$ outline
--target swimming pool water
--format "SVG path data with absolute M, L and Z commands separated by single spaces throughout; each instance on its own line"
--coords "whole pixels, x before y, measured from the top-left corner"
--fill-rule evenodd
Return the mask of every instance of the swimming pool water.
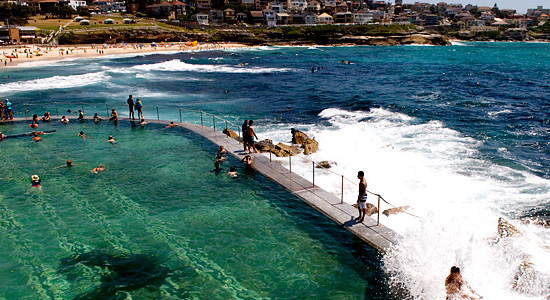
M 259 174 L 241 175 L 235 180 L 225 174 L 232 164 L 242 173 L 242 169 L 233 157 L 223 163 L 224 173 L 212 173 L 215 145 L 179 128 L 165 128 L 161 125 L 132 126 L 128 122 L 96 124 L 90 121 L 65 125 L 53 121 L 39 124 L 38 130 L 57 130 L 36 144 L 30 137 L 9 138 L 0 142 L 0 267 L 0 298 L 11 299 L 390 299 L 377 252 L 285 190 Z M 26 123 L 0 125 L 0 131 L 9 136 L 30 131 Z M 30 187 L 31 174 L 38 174 L 42 180 L 41 189 Z M 106 171 L 93 175 L 91 169 L 104 163 Z M 66 159 L 72 159 L 74 167 L 64 167 Z M 107 143 L 107 135 L 113 135 L 116 144 Z M 84 131 L 87 139 L 78 138 L 79 131 Z

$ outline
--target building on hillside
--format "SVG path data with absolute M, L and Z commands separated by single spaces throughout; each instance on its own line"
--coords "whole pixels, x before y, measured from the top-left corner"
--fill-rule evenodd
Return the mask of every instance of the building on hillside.
M 207 11 L 211 10 L 211 0 L 195 0 L 195 5 L 198 10 L 203 11 Z
M 224 12 L 220 10 L 210 10 L 208 13 L 209 19 L 209 23 L 213 25 L 220 25 L 224 23 Z
M 202 13 L 198 13 L 194 15 L 195 19 L 196 19 L 198 24 L 203 25 L 208 25 L 209 23 L 209 18 L 208 14 Z
M 262 11 L 264 19 L 269 27 L 272 27 L 277 25 L 277 17 L 276 12 L 270 9 L 265 9 Z
M 280 25 L 287 25 L 292 24 L 292 22 L 289 14 L 287 13 L 277 13 L 276 16 L 277 24 Z
M 373 17 L 372 13 L 366 12 L 356 12 L 358 13 L 354 13 L 353 17 L 354 19 L 354 23 L 362 25 L 365 24 L 372 22 L 373 22 Z
M 424 16 L 425 26 L 437 26 L 439 23 L 438 16 L 434 14 L 428 14 Z
M 68 2 L 68 6 L 69 6 L 75 10 L 79 9 L 77 8 L 80 7 L 86 7 L 87 5 L 86 1 L 80 0 L 71 0 Z
M 544 9 L 543 6 L 539 6 L 535 9 L 528 9 L 527 12 L 526 16 L 528 17 L 535 18 L 540 18 L 543 14 L 550 15 L 550 9 Z
M 269 2 L 268 8 L 276 12 L 277 13 L 283 13 L 285 11 L 282 3 Z
M 326 13 L 323 13 L 317 16 L 317 24 L 333 24 L 334 22 L 334 20 L 332 16 Z
M 246 8 L 249 9 L 253 9 L 255 6 L 255 1 L 253 0 L 241 0 L 241 5 Z
M 172 6 L 172 10 L 174 14 L 174 17 L 177 18 L 180 16 L 185 15 L 188 13 L 187 8 L 187 4 L 184 3 L 180 1 L 175 1 L 170 3 Z
M 172 5 L 166 1 L 159 4 L 155 4 L 146 6 L 146 12 L 150 15 L 154 16 L 156 18 L 164 19 L 168 19 L 172 17 Z
M 40 12 L 47 11 L 53 7 L 53 6 L 58 5 L 58 0 L 29 0 L 31 1 L 27 1 L 27 6 L 33 7 L 35 11 Z
M 334 23 L 337 24 L 350 24 L 354 22 L 353 18 L 353 14 L 350 12 L 342 12 L 340 13 L 336 13 L 333 17 Z
M 223 11 L 224 15 L 224 19 L 225 23 L 230 24 L 236 24 L 237 22 L 236 13 L 235 15 L 235 10 L 231 9 L 232 8 L 228 8 Z
M 263 11 L 251 11 L 249 12 L 250 16 L 250 19 L 252 24 L 264 24 L 266 23 L 266 19 L 264 14 Z
M 316 15 L 312 12 L 308 12 L 304 13 L 304 24 L 309 25 L 317 24 L 317 19 Z

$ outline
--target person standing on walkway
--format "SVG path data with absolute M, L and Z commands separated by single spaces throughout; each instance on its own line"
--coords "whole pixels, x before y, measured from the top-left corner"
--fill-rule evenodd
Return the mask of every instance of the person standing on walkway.
M 1 100 L 0 103 L 0 121 L 3 121 L 5 119 L 4 114 L 4 104 Z
M 132 97 L 134 96 L 130 95 L 127 101 L 127 102 L 129 109 L 129 118 L 132 118 L 130 119 L 135 120 L 134 113 L 134 102 Z
M 359 223 L 363 223 L 366 212 L 366 206 L 367 196 L 366 192 L 367 184 L 366 180 L 364 177 L 364 173 L 363 171 L 359 171 L 357 177 L 360 180 L 359 185 L 359 193 L 357 201 L 357 207 L 359 211 L 359 215 L 355 220 Z
M 258 138 L 253 127 L 253 120 L 249 120 L 248 125 L 247 131 L 249 140 L 248 142 L 248 146 L 247 146 L 249 153 L 252 153 L 252 150 L 257 153 L 258 152 L 255 147 L 254 144 L 254 138 L 258 139 Z
M 248 134 L 248 120 L 244 120 L 244 122 L 242 126 L 243 144 L 244 149 L 244 153 L 247 153 Z
M 7 113 L 7 116 L 5 117 L 9 117 L 9 120 L 13 120 L 12 109 L 12 103 L 8 100 L 10 99 L 6 99 L 6 103 L 5 105 Z
M 135 109 L 138 113 L 138 119 L 143 119 L 143 113 L 142 111 L 144 107 L 143 106 L 139 98 L 138 98 L 135 104 Z

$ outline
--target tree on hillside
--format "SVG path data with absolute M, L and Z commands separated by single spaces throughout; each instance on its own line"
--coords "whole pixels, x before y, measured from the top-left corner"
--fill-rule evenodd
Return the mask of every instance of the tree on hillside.
M 2 3 L 0 6 L 0 20 L 5 20 L 7 19 L 10 24 L 19 25 L 23 25 L 27 23 L 29 17 L 33 15 L 33 11 L 31 7 L 8 3 Z
M 63 6 L 55 5 L 47 12 L 49 12 L 56 17 L 60 19 L 69 19 L 73 17 L 71 16 L 77 12 L 71 7 L 69 6 Z

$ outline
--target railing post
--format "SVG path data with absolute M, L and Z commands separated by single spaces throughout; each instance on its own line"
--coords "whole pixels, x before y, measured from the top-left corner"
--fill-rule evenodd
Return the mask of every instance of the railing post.
M 289 169 L 290 173 L 292 173 L 292 169 L 291 160 L 292 155 L 289 151 Z
M 25 118 L 26 120 L 28 117 L 28 115 L 27 104 L 24 104 Z
M 109 117 L 110 116 L 109 112 L 108 103 L 106 103 L 106 109 L 107 115 L 105 116 Z
M 312 174 L 313 186 L 312 186 L 314 189 L 315 185 L 315 163 L 316 162 L 312 161 L 312 172 L 313 176 Z
M 82 113 L 86 112 L 84 110 L 84 108 L 83 103 L 81 103 Z
M 272 160 L 272 153 L 270 148 L 269 154 L 270 158 L 270 163 Z
M 201 115 L 201 126 L 203 126 L 203 111 L 200 111 Z
M 239 128 L 238 126 L 238 130 L 239 138 L 241 138 L 240 126 Z
M 181 108 L 179 108 L 180 122 L 181 124 L 182 122 L 182 112 Z
M 157 120 L 160 120 L 159 110 L 159 106 L 157 104 L 156 108 L 157 112 Z
M 227 132 L 227 135 L 225 136 L 229 137 L 228 125 L 228 121 L 226 119 L 225 124 L 226 122 L 226 127 L 225 128 Z
M 213 119 L 213 126 L 215 132 L 216 130 L 215 115 L 212 115 Z
M 343 204 L 343 200 L 344 188 L 344 177 L 342 174 L 341 178 L 342 176 L 341 191 L 341 204 Z
M 59 116 L 58 111 L 57 101 L 56 103 L 55 101 L 56 112 L 56 116 Z
M 378 205 L 377 220 L 377 226 L 379 225 L 380 213 L 380 195 L 378 195 Z

